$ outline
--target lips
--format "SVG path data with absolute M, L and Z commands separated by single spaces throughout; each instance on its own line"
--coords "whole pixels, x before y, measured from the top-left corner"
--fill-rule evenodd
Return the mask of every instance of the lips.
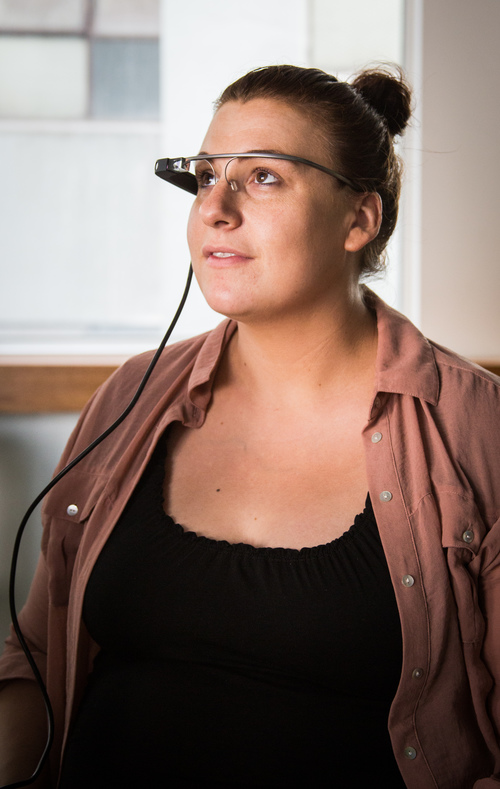
M 220 247 L 204 246 L 202 250 L 203 255 L 210 266 L 220 268 L 243 264 L 248 262 L 252 258 L 239 250 L 226 247 Z
M 218 247 L 204 246 L 202 250 L 203 257 L 214 257 L 220 259 L 227 259 L 231 257 L 245 258 L 247 259 L 250 257 L 239 250 L 227 247 Z

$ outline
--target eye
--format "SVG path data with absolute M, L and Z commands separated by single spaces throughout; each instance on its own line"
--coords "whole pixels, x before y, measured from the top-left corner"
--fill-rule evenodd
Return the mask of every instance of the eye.
M 256 169 L 253 174 L 253 180 L 256 184 L 261 185 L 270 185 L 278 182 L 278 177 L 274 173 L 269 170 L 262 168 Z
M 213 170 L 209 167 L 197 169 L 195 173 L 198 185 L 198 188 L 204 188 L 212 186 L 216 184 L 217 180 Z

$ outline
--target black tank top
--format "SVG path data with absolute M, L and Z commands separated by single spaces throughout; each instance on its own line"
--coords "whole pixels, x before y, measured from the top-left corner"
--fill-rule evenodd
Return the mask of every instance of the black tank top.
M 67 745 L 60 789 L 128 787 L 200 787 L 367 787 L 378 781 L 387 789 L 404 789 L 387 732 L 388 711 L 399 681 L 402 657 L 401 632 L 395 598 L 370 501 L 349 531 L 329 544 L 304 549 L 262 548 L 213 540 L 185 530 L 164 513 L 162 497 L 165 445 L 162 441 L 94 567 L 85 595 L 84 622 L 101 648 Z

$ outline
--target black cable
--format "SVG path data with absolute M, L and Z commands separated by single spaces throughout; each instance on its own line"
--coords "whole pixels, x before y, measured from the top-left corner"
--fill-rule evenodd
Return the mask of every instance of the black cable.
M 193 273 L 192 266 L 190 265 L 185 288 L 179 305 L 170 325 L 144 375 L 132 399 L 126 408 L 112 424 L 54 477 L 30 505 L 19 527 L 16 537 L 12 556 L 9 587 L 9 599 L 12 622 L 16 635 L 29 663 L 43 697 L 46 709 L 48 726 L 48 734 L 45 747 L 36 769 L 30 778 L 0 787 L 0 789 L 14 789 L 27 786 L 34 782 L 39 776 L 52 746 L 54 735 L 54 716 L 47 690 L 31 652 L 21 631 L 17 615 L 15 600 L 15 587 L 17 564 L 21 540 L 28 521 L 35 509 L 49 491 L 73 468 L 117 428 L 131 412 L 143 391 L 164 348 L 169 339 L 182 311 L 188 295 Z

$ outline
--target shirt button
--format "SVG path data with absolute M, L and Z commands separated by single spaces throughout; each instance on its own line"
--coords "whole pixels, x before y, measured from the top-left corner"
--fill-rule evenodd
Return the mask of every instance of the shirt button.
M 377 443 L 380 442 L 382 438 L 382 434 L 380 432 L 376 432 L 371 435 L 371 440 L 373 443 Z
M 424 674 L 424 670 L 421 668 L 415 668 L 412 673 L 412 678 L 417 679 L 418 679 L 422 678 Z
M 69 516 L 74 516 L 78 514 L 79 510 L 78 506 L 74 504 L 72 504 L 68 506 L 66 511 Z
M 472 529 L 468 529 L 463 532 L 462 537 L 463 541 L 469 544 L 473 541 L 474 537 L 474 533 Z
M 393 497 L 392 493 L 389 491 L 382 491 L 379 497 L 382 502 L 390 502 Z
M 417 753 L 414 747 L 409 746 L 404 749 L 404 754 L 407 759 L 412 760 L 416 758 Z
M 374 401 L 374 407 L 378 409 L 379 407 L 380 409 L 381 402 L 380 398 L 377 396 Z
M 408 588 L 412 587 L 414 585 L 415 581 L 414 577 L 412 575 L 408 574 L 403 576 L 402 581 L 403 585 Z

